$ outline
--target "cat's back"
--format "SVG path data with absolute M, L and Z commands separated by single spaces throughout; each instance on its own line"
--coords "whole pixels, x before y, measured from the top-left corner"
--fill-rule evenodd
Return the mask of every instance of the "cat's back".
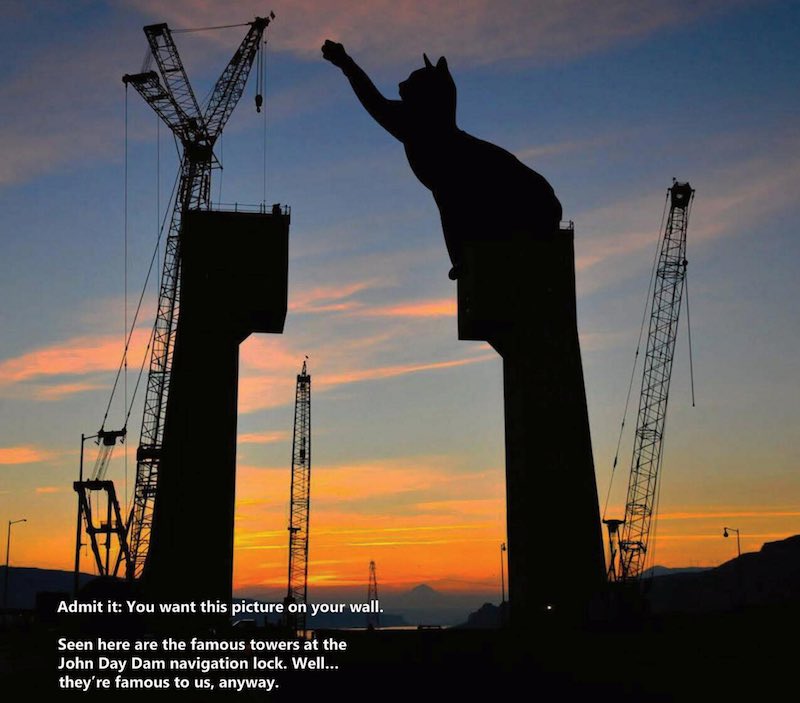
M 478 138 L 458 129 L 444 155 L 447 173 L 441 173 L 441 182 L 434 192 L 438 191 L 446 206 L 455 207 L 473 206 L 479 203 L 490 203 L 495 212 L 515 226 L 534 227 L 539 222 L 557 225 L 562 215 L 561 206 L 550 183 L 540 174 L 526 165 L 510 152 L 490 142 Z

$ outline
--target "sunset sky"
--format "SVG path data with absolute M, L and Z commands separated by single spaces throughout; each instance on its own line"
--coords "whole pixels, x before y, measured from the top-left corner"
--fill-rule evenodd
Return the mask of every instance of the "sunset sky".
M 798 361 L 800 114 L 799 6 L 793 2 L 589 0 L 512 1 L 228 2 L 208 0 L 10 1 L 2 3 L 0 112 L 0 528 L 13 519 L 12 565 L 71 568 L 79 439 L 98 430 L 124 343 L 125 90 L 120 76 L 139 71 L 146 45 L 141 26 L 166 20 L 173 29 L 239 23 L 274 10 L 267 53 L 266 124 L 254 108 L 252 80 L 216 151 L 226 167 L 213 184 L 214 201 L 258 204 L 263 198 L 264 131 L 266 127 L 266 201 L 291 205 L 289 311 L 284 335 L 250 337 L 241 351 L 235 586 L 279 591 L 285 584 L 290 452 L 295 377 L 307 353 L 312 381 L 313 452 L 310 579 L 313 586 L 365 586 L 371 558 L 385 588 L 422 584 L 461 590 L 497 590 L 500 543 L 506 538 L 501 361 L 488 345 L 457 341 L 454 285 L 434 201 L 411 173 L 401 147 L 363 111 L 340 72 L 320 58 L 323 39 L 340 40 L 387 96 L 428 56 L 446 55 L 457 85 L 459 127 L 505 147 L 550 180 L 575 227 L 579 323 L 599 492 L 607 490 L 665 194 L 673 177 L 690 181 L 697 193 L 688 232 L 689 283 L 697 407 L 691 407 L 685 314 L 677 347 L 668 419 L 655 562 L 671 566 L 714 565 L 735 556 L 736 543 L 722 538 L 723 525 L 740 529 L 743 551 L 800 532 Z M 134 90 L 128 96 L 128 317 L 135 307 L 177 168 L 173 141 Z M 247 30 L 242 28 L 175 35 L 198 98 L 204 97 Z M 131 495 L 142 409 L 137 403 L 130 425 L 127 472 L 121 451 L 109 471 L 123 497 Z M 638 382 L 607 514 L 622 518 Z M 128 389 L 132 392 L 156 304 L 151 288 L 129 358 Z M 112 406 L 106 429 L 118 429 L 124 415 L 121 394 Z M 541 501 L 561 501 L 569 520 L 569 495 L 541 495 Z M 558 539 L 557 526 L 542 526 L 542 539 Z

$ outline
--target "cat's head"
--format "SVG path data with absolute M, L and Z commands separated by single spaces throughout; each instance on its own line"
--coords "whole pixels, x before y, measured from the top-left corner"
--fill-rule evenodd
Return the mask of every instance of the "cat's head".
M 441 56 L 434 66 L 425 54 L 423 56 L 425 66 L 411 73 L 407 79 L 399 84 L 399 91 L 402 102 L 409 106 L 413 112 L 424 118 L 455 124 L 456 102 L 456 86 L 448 68 L 446 59 Z

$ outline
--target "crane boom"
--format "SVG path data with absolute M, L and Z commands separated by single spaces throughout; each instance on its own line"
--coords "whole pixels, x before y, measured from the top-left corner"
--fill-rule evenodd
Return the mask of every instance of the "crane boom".
M 201 112 L 192 88 L 190 84 L 169 27 L 166 23 L 144 26 L 143 30 L 146 36 L 160 73 L 163 78 L 167 93 L 171 96 L 187 125 L 193 120 L 201 122 Z
M 289 540 L 288 582 L 286 599 L 287 611 L 290 604 L 306 604 L 307 596 L 308 553 L 311 464 L 311 377 L 307 371 L 307 364 L 304 360 L 301 372 L 297 377 L 292 456 L 289 522 L 288 528 Z M 290 629 L 305 632 L 306 616 L 304 612 L 287 615 L 287 623 Z
M 170 94 L 163 86 L 157 73 L 152 71 L 134 76 L 126 76 L 128 79 L 127 83 L 133 86 L 142 97 L 153 109 L 165 123 L 179 138 L 182 143 L 190 139 L 190 134 L 185 131 L 188 121 L 183 112 Z
M 616 572 L 617 579 L 627 582 L 637 580 L 644 571 L 658 486 L 659 475 L 662 459 L 666 415 L 677 330 L 686 273 L 686 238 L 688 222 L 694 192 L 688 183 L 674 182 L 669 191 L 670 209 L 659 253 L 655 276 L 647 342 L 626 504 L 624 522 L 608 521 L 610 534 L 621 526 L 622 531 L 618 541 L 619 568 Z
M 133 87 L 163 120 L 181 142 L 182 150 L 179 183 L 167 234 L 156 318 L 154 326 L 137 462 L 136 479 L 128 529 L 130 548 L 128 578 L 135 578 L 141 575 L 148 549 L 162 448 L 172 365 L 173 345 L 180 304 L 180 235 L 183 216 L 188 210 L 209 208 L 211 173 L 214 162 L 213 146 L 240 97 L 264 32 L 272 17 L 254 19 L 246 36 L 216 84 L 205 114 L 201 112 L 167 24 L 151 25 L 143 28 L 160 74 L 150 71 L 123 77 L 123 82 Z
M 227 121 L 243 93 L 264 28 L 259 25 L 258 20 L 252 24 L 250 29 L 218 80 L 205 108 L 204 115 L 206 129 L 210 135 L 220 135 Z M 269 18 L 263 21 L 269 23 Z

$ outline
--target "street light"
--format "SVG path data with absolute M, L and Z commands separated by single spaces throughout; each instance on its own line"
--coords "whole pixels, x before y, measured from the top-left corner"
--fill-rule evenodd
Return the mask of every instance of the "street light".
M 728 538 L 729 536 L 729 532 L 735 532 L 737 536 L 737 548 L 738 556 L 741 557 L 740 534 L 739 529 L 727 527 L 723 527 L 723 537 Z
M 82 545 L 81 541 L 82 525 L 82 515 L 80 506 L 77 512 L 76 541 L 74 574 L 73 597 L 77 598 L 79 588 L 80 576 L 80 549 Z M 87 436 L 82 432 L 81 437 L 79 468 L 79 483 L 82 483 L 84 479 L 84 451 L 85 441 L 92 439 L 97 439 L 98 435 Z
M 4 611 L 7 607 L 8 593 L 9 569 L 10 541 L 12 525 L 23 522 L 27 522 L 27 520 L 23 518 L 18 520 L 8 521 L 7 543 L 6 556 L 4 580 L 4 586 L 3 607 Z
M 506 544 L 502 543 L 500 547 L 500 553 L 501 575 L 501 604 L 505 604 L 506 600 L 505 595 L 505 587 L 504 564 L 504 554 L 507 550 Z

